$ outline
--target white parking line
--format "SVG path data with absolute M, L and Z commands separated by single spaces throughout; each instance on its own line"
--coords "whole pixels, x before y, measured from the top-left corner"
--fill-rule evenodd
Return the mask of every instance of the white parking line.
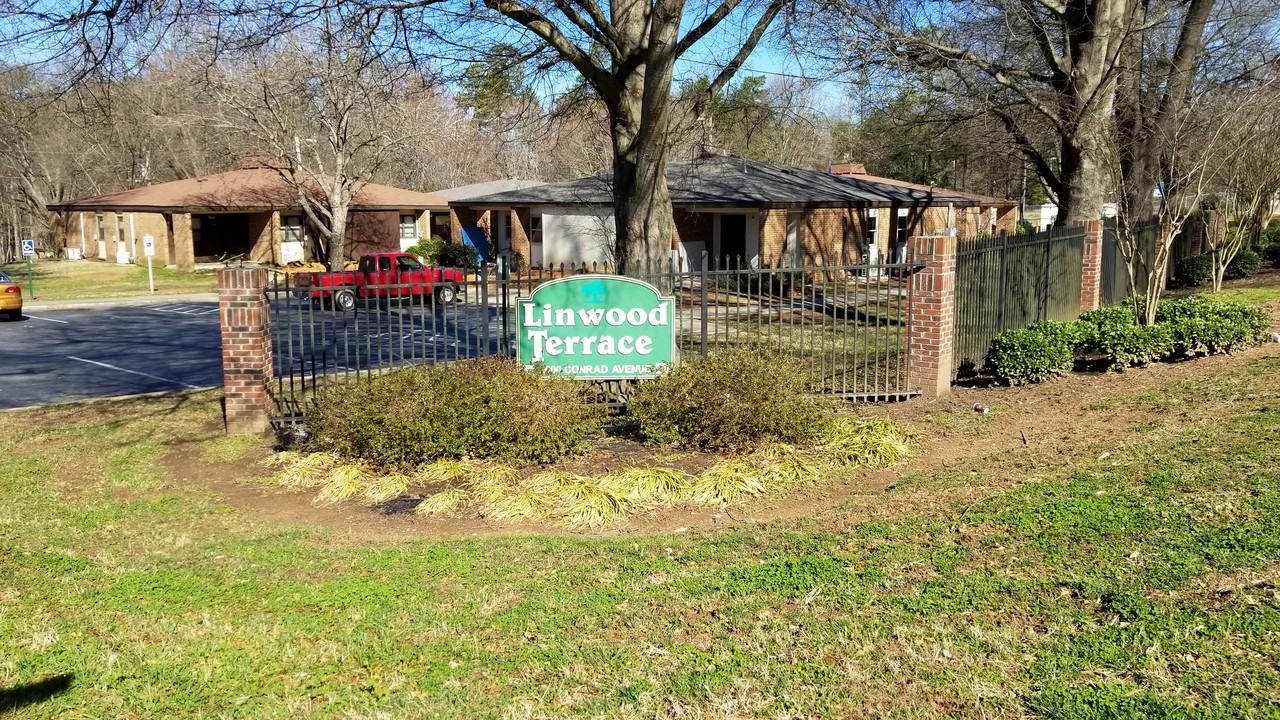
M 71 324 L 67 321 L 54 319 L 35 316 L 23 313 L 23 317 L 50 322 L 62 324 Z
M 77 361 L 127 373 L 174 384 L 190 389 L 198 389 L 198 386 L 188 384 L 183 382 L 157 376 L 137 371 L 131 370 L 100 362 L 85 359 L 73 356 L 67 356 L 68 359 Z
M 179 305 L 169 305 L 147 306 L 147 309 L 157 312 L 195 316 L 212 314 L 220 312 L 217 306 L 211 308 L 203 305 Z

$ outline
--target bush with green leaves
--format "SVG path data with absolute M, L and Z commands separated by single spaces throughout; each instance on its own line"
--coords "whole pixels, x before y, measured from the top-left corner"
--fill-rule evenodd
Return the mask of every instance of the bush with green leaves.
M 308 450 L 331 453 L 381 469 L 411 468 L 440 459 L 495 458 L 518 463 L 550 462 L 583 449 L 585 435 L 599 427 L 603 415 L 599 407 L 589 403 L 589 385 L 539 371 L 527 371 L 512 360 L 494 357 L 398 370 L 323 394 L 308 417 Z
M 1261 255 L 1256 251 L 1249 249 L 1241 249 L 1227 266 L 1224 277 L 1231 279 L 1240 279 L 1252 276 L 1261 271 L 1263 262 Z
M 819 438 L 831 414 L 831 402 L 810 393 L 807 367 L 796 358 L 748 349 L 728 349 L 706 356 L 689 359 L 655 379 L 641 382 L 628 404 L 627 423 L 640 438 L 654 444 L 737 451 L 753 449 L 770 442 L 801 443 Z
M 1160 324 L 1149 326 L 1141 325 L 1136 322 L 1136 313 L 1142 312 L 1144 303 L 1139 302 L 1136 310 L 1131 299 L 1122 304 L 1083 313 L 1079 321 L 1089 327 L 1089 339 L 1079 347 L 1081 353 L 1103 355 L 1108 359 L 1108 368 L 1115 370 L 1144 365 L 1164 359 L 1174 352 L 1174 342 L 1169 326 Z
M 1229 353 L 1257 344 L 1265 338 L 1269 324 L 1267 314 L 1260 308 L 1242 303 L 1216 300 L 1202 295 L 1192 296 L 1163 302 L 1157 307 L 1156 319 L 1158 324 L 1166 325 L 1172 334 L 1175 353 L 1186 356 Z
M 1128 326 L 1110 326 L 1098 333 L 1092 341 L 1092 346 L 1109 359 L 1108 369 L 1121 370 L 1130 367 L 1139 367 L 1166 359 L 1175 352 L 1175 344 L 1173 334 L 1168 324 L 1143 325 L 1132 324 Z
M 1175 265 L 1174 280 L 1177 285 L 1183 287 L 1198 287 L 1212 282 L 1213 276 L 1213 261 L 1212 254 L 1204 254 L 1186 257 L 1178 260 Z
M 1280 246 L 1280 220 L 1271 220 L 1262 231 L 1262 244 L 1268 246 Z
M 471 246 L 463 243 L 443 243 L 431 260 L 431 264 L 442 267 L 469 269 L 479 268 L 481 257 L 478 251 Z
M 440 250 L 445 244 L 444 240 L 438 236 L 420 239 L 418 243 L 404 251 L 419 258 L 429 265 L 435 264 L 435 260 Z
M 1145 365 L 1168 357 L 1174 350 L 1174 341 L 1168 326 L 1159 324 L 1149 326 L 1137 324 L 1133 303 L 1127 302 L 1119 305 L 1087 312 L 1081 315 L 1080 322 L 1089 326 L 1090 337 L 1080 348 L 1083 353 L 1104 355 L 1108 360 L 1108 368 L 1115 370 Z
M 1266 245 L 1263 252 L 1268 263 L 1273 267 L 1280 268 L 1280 237 Z
M 1056 326 L 1068 323 L 1055 323 L 1052 327 L 1042 323 L 1040 328 L 1017 329 L 1003 331 L 994 338 L 987 359 L 987 366 L 1000 382 L 1012 386 L 1042 382 L 1067 373 L 1074 366 L 1074 351 L 1070 339 L 1071 333 Z
M 1093 329 L 1092 325 L 1078 321 L 1065 322 L 1061 321 L 1043 320 L 1031 324 L 1027 329 L 1036 332 L 1063 343 L 1074 352 L 1086 345 L 1093 338 Z

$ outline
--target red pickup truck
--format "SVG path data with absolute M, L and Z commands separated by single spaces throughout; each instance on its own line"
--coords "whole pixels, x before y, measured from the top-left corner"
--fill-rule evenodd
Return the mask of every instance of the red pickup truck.
M 455 302 L 461 297 L 465 274 L 463 270 L 446 268 L 425 267 L 412 255 L 405 253 L 378 253 L 362 256 L 355 271 L 300 273 L 296 276 L 298 297 L 308 297 L 320 303 L 331 304 L 339 310 L 348 311 L 355 309 L 358 298 L 399 298 L 419 296 L 432 296 L 435 300 L 445 303 Z

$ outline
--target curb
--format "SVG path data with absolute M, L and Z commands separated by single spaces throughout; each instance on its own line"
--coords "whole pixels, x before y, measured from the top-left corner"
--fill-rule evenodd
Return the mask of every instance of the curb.
M 29 311 L 36 312 L 81 309 L 107 309 L 115 307 L 137 307 L 161 304 L 217 302 L 218 296 L 212 293 L 201 293 L 199 294 L 189 294 L 130 296 L 107 298 L 93 298 L 41 301 L 28 302 L 24 304 L 24 312 Z
M 60 407 L 84 405 L 179 395 L 195 394 L 212 390 L 222 389 L 222 385 L 215 385 L 196 388 L 166 391 L 160 391 L 105 397 L 85 398 L 11 408 L 0 408 L 0 414 L 47 409 L 55 409 Z

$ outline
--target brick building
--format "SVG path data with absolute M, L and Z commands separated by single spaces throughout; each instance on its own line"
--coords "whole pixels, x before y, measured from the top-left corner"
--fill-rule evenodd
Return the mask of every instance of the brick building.
M 694 161 L 671 163 L 667 177 L 675 213 L 672 254 L 689 267 L 698 268 L 704 252 L 721 264 L 851 264 L 865 261 L 873 244 L 882 258 L 891 258 L 910 236 L 946 234 L 951 227 L 962 237 L 995 230 L 1015 230 L 1016 202 L 871 176 L 852 164 L 834 166 L 826 173 L 747 160 L 737 157 L 709 155 Z M 463 237 L 483 236 L 494 254 L 511 251 L 531 260 L 534 265 L 577 262 L 610 262 L 616 231 L 613 222 L 611 176 L 604 175 L 453 200 L 449 205 Z M 502 217 L 505 228 L 499 235 L 477 221 L 482 217 Z
M 284 172 L 259 159 L 249 159 L 237 170 L 137 188 L 53 205 L 47 209 L 64 215 L 62 244 L 68 255 L 125 263 L 142 261 L 143 238 L 150 235 L 154 242 L 156 263 L 190 270 L 198 262 L 212 262 L 231 257 L 243 257 L 249 261 L 280 265 L 322 257 L 320 234 L 312 228 L 301 207 L 294 185 L 287 180 Z M 369 252 L 398 250 L 417 243 L 432 225 L 432 214 L 448 218 L 447 200 L 433 195 L 368 182 L 360 188 L 353 201 L 346 236 L 346 256 L 350 258 Z

